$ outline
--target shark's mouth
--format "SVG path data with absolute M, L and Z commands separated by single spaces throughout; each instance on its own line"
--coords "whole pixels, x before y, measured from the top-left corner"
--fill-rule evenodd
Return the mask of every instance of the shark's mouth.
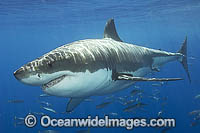
M 44 90 L 53 86 L 57 84 L 63 80 L 67 75 L 63 75 L 59 77 L 54 79 L 43 85 L 42 86 L 43 91 Z

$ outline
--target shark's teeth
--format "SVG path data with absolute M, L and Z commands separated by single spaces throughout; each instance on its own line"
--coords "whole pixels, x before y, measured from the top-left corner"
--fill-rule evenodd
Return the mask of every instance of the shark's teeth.
M 49 88 L 55 85 L 64 79 L 67 75 L 63 75 L 59 77 L 54 79 L 43 85 L 42 86 L 43 91 L 44 89 Z

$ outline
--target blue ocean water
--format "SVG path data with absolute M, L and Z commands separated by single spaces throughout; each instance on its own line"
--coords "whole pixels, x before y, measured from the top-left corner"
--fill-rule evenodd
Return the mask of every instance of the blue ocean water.
M 190 132 L 195 133 L 199 133 L 200 128 L 199 121 L 195 126 L 190 126 L 194 120 L 193 116 L 189 115 L 189 112 L 200 109 L 199 105 L 200 101 L 194 97 L 200 93 L 199 87 L 200 83 L 199 74 L 199 68 L 200 62 L 199 58 L 200 40 L 200 0 L 151 0 L 147 1 L 143 0 L 109 1 L 104 0 L 100 1 L 76 0 L 36 0 L 32 1 L 20 0 L 0 0 L 0 53 L 1 61 L 0 66 L 1 70 L 0 91 L 0 133 L 38 133 L 38 131 L 50 130 L 55 130 L 61 133 L 66 133 L 77 132 L 83 128 L 43 128 L 39 124 L 32 128 L 28 128 L 24 124 L 15 126 L 16 121 L 14 116 L 21 117 L 25 117 L 28 113 L 35 112 L 43 112 L 51 117 L 60 118 L 84 118 L 89 115 L 102 117 L 106 114 L 113 113 L 117 113 L 116 118 L 156 118 L 159 111 L 163 111 L 163 118 L 176 118 L 176 127 L 166 131 L 170 133 L 175 133 L 179 132 L 186 133 Z M 17 81 L 13 75 L 14 71 L 26 63 L 61 45 L 72 42 L 76 40 L 91 38 L 102 38 L 105 23 L 110 18 L 114 18 L 117 30 L 119 35 L 125 42 L 132 43 L 151 48 L 160 49 L 168 51 L 175 52 L 179 49 L 185 37 L 188 36 L 188 59 L 189 69 L 192 81 L 190 85 L 186 74 L 180 63 L 176 62 L 172 62 L 162 67 L 160 72 L 148 76 L 163 77 L 180 77 L 186 79 L 182 81 L 172 82 L 165 83 L 163 86 L 152 86 L 153 82 L 139 82 L 135 84 L 135 88 L 139 88 L 144 91 L 141 101 L 148 105 L 143 109 L 128 113 L 122 110 L 126 107 L 116 101 L 102 109 L 96 109 L 96 106 L 104 101 L 107 96 L 93 97 L 91 102 L 83 102 L 71 114 L 62 114 L 59 112 L 64 112 L 69 99 L 57 97 L 39 98 L 39 95 L 43 93 L 40 87 L 36 87 L 25 85 Z M 130 132 L 138 132 L 143 133 L 150 132 L 154 133 L 161 132 L 161 128 L 139 128 L 128 130 L 124 128 L 91 128 L 90 133 L 107 132 L 117 132 L 121 133 Z M 37 101 L 47 101 L 52 104 L 54 109 L 60 113 L 56 114 L 41 109 L 41 104 Z M 132 87 L 112 95 L 116 97 L 129 96 L 134 87 Z M 158 89 L 160 93 L 158 98 L 166 100 L 164 105 L 162 100 L 155 100 L 148 97 L 154 93 L 155 89 Z M 24 103 L 13 103 L 8 101 L 11 100 L 24 100 Z

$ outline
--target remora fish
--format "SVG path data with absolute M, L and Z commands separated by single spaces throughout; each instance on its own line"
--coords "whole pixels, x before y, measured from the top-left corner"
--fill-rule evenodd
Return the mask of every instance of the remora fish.
M 107 23 L 104 30 L 104 39 L 88 39 L 76 41 L 59 47 L 40 57 L 26 64 L 14 72 L 14 76 L 21 82 L 29 85 L 42 86 L 42 90 L 49 95 L 65 97 L 71 98 L 68 103 L 66 111 L 70 112 L 82 102 L 86 98 L 93 96 L 110 94 L 124 89 L 129 87 L 137 81 L 169 81 L 182 80 L 182 78 L 151 78 L 143 77 L 150 73 L 158 70 L 158 68 L 171 61 L 179 61 L 183 66 L 187 73 L 188 78 L 190 79 L 187 62 L 187 36 L 180 50 L 176 53 L 168 52 L 144 47 L 126 43 L 120 39 L 116 31 L 114 20 L 110 19 Z

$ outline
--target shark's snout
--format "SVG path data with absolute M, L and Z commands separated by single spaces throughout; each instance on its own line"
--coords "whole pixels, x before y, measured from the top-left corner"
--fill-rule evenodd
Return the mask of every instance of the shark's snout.
M 21 76 L 24 72 L 23 68 L 20 68 L 13 73 L 14 75 L 17 80 L 21 80 Z
M 38 83 L 40 79 L 37 74 L 34 73 L 29 70 L 24 68 L 25 67 L 22 67 L 18 69 L 12 74 L 14 75 L 16 79 L 25 84 L 31 84 L 29 85 L 38 84 L 37 81 Z

